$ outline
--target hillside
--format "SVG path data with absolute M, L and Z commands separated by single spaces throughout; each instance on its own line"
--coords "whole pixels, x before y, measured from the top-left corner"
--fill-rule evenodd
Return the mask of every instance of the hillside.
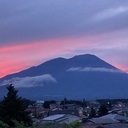
M 87 99 L 106 98 L 128 98 L 128 92 L 127 94 L 128 84 L 128 75 L 110 64 L 102 60 L 96 56 L 95 55 L 85 54 L 86 55 L 81 55 L 68 59 L 62 58 L 58 58 L 50 60 L 38 66 L 32 67 L 30 68 L 14 74 L 8 75 L 1 79 L 0 78 L 0 83 L 1 87 L 0 88 L 2 91 L 0 97 L 2 97 L 5 93 L 5 88 L 7 85 L 12 83 L 19 91 L 20 94 L 24 97 L 34 99 L 53 99 L 51 98 L 57 99 L 61 99 L 65 97 L 72 99 L 79 99 L 83 98 Z

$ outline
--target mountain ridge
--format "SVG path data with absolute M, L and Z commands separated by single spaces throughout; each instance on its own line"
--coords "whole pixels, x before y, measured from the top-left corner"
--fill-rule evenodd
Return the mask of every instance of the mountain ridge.
M 43 64 L 44 67 L 48 65 L 49 62 L 51 66 L 51 62 L 54 62 L 60 60 L 58 61 L 63 61 L 64 62 L 72 60 L 77 61 L 75 60 L 80 61 L 76 59 L 79 58 L 83 57 L 82 58 L 84 57 L 86 59 L 90 58 L 88 59 L 90 59 L 89 62 L 90 63 L 91 58 L 92 60 L 92 56 L 94 61 L 94 58 L 102 61 L 106 63 L 108 64 L 106 65 L 110 65 L 106 67 L 111 68 L 117 69 L 117 68 L 109 64 L 103 60 L 94 55 L 90 54 L 84 54 L 82 55 L 77 55 L 73 57 L 67 59 L 65 58 L 60 57 L 53 59 L 47 61 L 43 63 L 36 66 L 33 66 L 27 69 L 25 69 L 21 71 L 7 75 L 1 78 L 0 79 L 8 79 L 6 78 L 12 76 L 16 77 L 13 75 L 16 75 L 20 73 L 25 72 L 29 70 L 32 70 L 33 73 L 35 71 L 33 70 L 37 68 L 40 67 L 38 68 L 42 67 Z M 85 66 L 84 62 L 83 64 L 82 62 L 83 65 L 81 66 Z M 96 62 L 95 65 L 96 67 Z M 90 66 L 89 64 L 88 66 Z
M 108 63 L 94 55 L 89 54 L 86 54 L 82 55 L 78 55 L 68 59 L 62 58 L 56 58 L 45 62 L 37 66 L 35 66 L 17 73 L 6 76 L 4 78 L 0 79 L 0 88 L 4 90 L 4 89 L 7 85 L 12 83 L 18 88 L 21 95 L 28 98 L 38 99 L 39 98 L 44 98 L 46 99 L 51 97 L 51 98 L 55 96 L 66 97 L 73 99 L 74 98 L 116 98 L 114 97 L 121 98 L 125 97 L 124 98 L 128 97 L 127 91 L 128 87 L 127 88 L 128 82 L 128 75 L 117 68 Z M 72 90 L 72 93 L 69 92 L 69 90 Z M 3 94 L 4 96 L 4 91 Z M 34 94 L 33 96 L 31 95 Z

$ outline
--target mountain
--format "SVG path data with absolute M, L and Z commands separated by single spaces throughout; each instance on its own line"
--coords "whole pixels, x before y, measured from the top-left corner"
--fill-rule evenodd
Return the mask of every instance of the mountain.
M 6 92 L 6 86 L 12 83 L 19 91 L 19 94 L 23 97 L 33 99 L 62 99 L 66 97 L 70 99 L 83 99 L 83 98 L 87 99 L 108 98 L 128 98 L 128 74 L 122 71 L 102 60 L 96 56 L 94 55 L 87 54 L 83 55 L 79 55 L 69 59 L 62 58 L 58 58 L 50 60 L 38 66 L 35 66 L 17 73 L 8 75 L 0 79 L 0 91 L 1 89 L 0 99 Z

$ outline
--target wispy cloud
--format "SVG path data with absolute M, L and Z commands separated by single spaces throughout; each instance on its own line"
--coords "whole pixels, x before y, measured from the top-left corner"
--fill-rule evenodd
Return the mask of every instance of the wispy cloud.
M 44 0 L 25 0 L 19 1 L 15 0 L 11 1 L 1 0 L 0 3 L 0 61 L 1 59 L 0 68 L 0 78 L 8 74 L 11 74 L 41 63 L 52 58 L 60 56 L 63 57 L 71 57 L 77 54 L 84 54 L 89 53 L 94 54 L 98 56 L 112 64 L 123 64 L 126 70 L 128 63 L 126 56 L 128 53 L 127 46 L 128 48 L 128 37 L 127 39 L 128 31 L 128 0 L 110 0 L 82 0 L 78 1 L 70 0 L 56 0 L 52 1 Z M 120 30 L 119 34 L 115 33 Z M 107 35 L 105 38 L 103 34 Z
M 104 68 L 100 67 L 102 68 L 98 67 L 100 68 L 90 67 L 83 67 L 85 68 L 81 67 L 71 67 L 73 68 L 69 68 L 67 71 L 73 72 L 77 71 L 78 72 L 105 72 L 118 73 L 123 73 L 123 72 L 117 69 L 112 69 L 106 68 L 102 67 Z
M 108 19 L 119 15 L 128 11 L 128 7 L 126 6 L 119 6 L 121 7 L 111 8 L 110 8 L 104 11 L 100 12 L 93 17 L 93 20 L 96 21 L 100 21 Z
M 45 74 L 45 75 L 30 77 L 25 77 L 21 78 L 17 77 L 7 80 L 4 80 L 0 85 L 1 86 L 5 85 L 12 84 L 17 88 L 26 87 L 31 87 L 40 86 L 44 86 L 44 81 L 45 83 L 48 82 L 56 83 L 57 82 L 56 79 L 49 74 Z
M 115 16 L 116 16 L 125 12 L 128 11 L 128 6 L 127 8 L 128 1 L 123 2 L 120 0 L 115 1 L 97 0 L 88 0 L 90 1 L 84 0 L 79 1 L 65 0 L 56 0 L 52 1 L 40 0 L 37 1 L 33 0 L 23 0 L 21 1 L 13 0 L 13 2 L 8 1 L 0 1 L 0 14 L 1 18 L 0 23 L 0 44 L 1 46 L 6 44 L 10 45 L 11 44 L 23 43 L 27 42 L 38 41 L 47 39 L 51 39 L 61 37 L 67 37 L 86 34 L 90 34 L 90 30 L 91 32 L 95 30 L 95 34 L 100 29 L 104 30 L 105 23 L 103 26 L 97 25 L 94 27 L 92 23 L 88 22 L 90 18 L 94 17 L 94 19 L 101 20 Z M 124 25 L 124 20 L 128 19 L 127 18 L 127 13 L 126 16 L 123 18 L 118 17 L 118 25 L 121 24 L 127 27 L 127 25 Z M 114 21 L 111 23 L 113 24 L 116 22 Z M 117 27 L 115 27 L 116 31 Z

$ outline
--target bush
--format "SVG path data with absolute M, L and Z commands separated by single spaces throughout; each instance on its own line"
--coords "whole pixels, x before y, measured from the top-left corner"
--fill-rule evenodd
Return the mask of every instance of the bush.
M 9 128 L 9 126 L 1 121 L 0 122 L 0 128 Z
M 80 122 L 79 121 L 75 121 L 69 124 L 65 124 L 64 128 L 81 128 Z

